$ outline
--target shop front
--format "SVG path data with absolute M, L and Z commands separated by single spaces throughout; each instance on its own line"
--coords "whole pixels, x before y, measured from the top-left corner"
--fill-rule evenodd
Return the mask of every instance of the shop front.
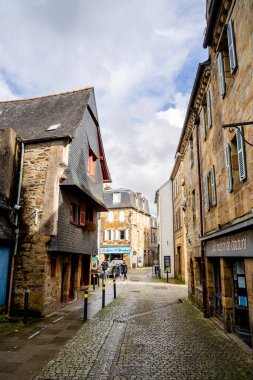
M 235 332 L 248 346 L 252 347 L 253 309 L 253 230 L 251 229 L 221 235 L 209 240 L 205 237 L 205 247 L 207 286 L 207 294 L 209 315 L 213 315 L 223 321 L 224 329 L 228 332 Z
M 104 260 L 108 260 L 110 262 L 113 260 L 126 260 L 127 263 L 130 259 L 130 246 L 122 246 L 116 245 L 114 246 L 101 246 L 100 249 L 100 254 L 99 261 L 100 263 L 104 261 Z

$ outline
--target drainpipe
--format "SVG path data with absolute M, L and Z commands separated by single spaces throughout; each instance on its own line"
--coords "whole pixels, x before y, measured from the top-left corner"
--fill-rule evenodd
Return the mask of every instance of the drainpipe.
M 20 200 L 21 194 L 22 178 L 23 172 L 24 150 L 24 144 L 21 140 L 21 139 L 17 138 L 17 142 L 20 143 L 21 149 L 20 159 L 19 172 L 18 187 L 16 203 L 14 207 L 16 213 L 15 214 L 15 219 L 14 223 L 16 227 L 15 232 L 15 240 L 13 254 L 11 260 L 10 278 L 9 285 L 8 300 L 7 309 L 7 313 L 10 314 L 11 301 L 13 282 L 14 265 L 15 261 L 15 257 L 17 253 L 18 242 L 19 238 L 19 228 L 18 224 L 19 220 Z
M 201 171 L 200 158 L 200 154 L 199 133 L 199 123 L 200 125 L 199 115 L 195 113 L 196 138 L 197 146 L 197 150 L 198 172 L 198 176 L 199 198 L 200 220 L 200 234 L 202 238 L 203 236 L 204 231 L 203 222 L 203 213 L 202 192 Z M 203 313 L 206 318 L 207 316 L 207 301 L 206 280 L 205 265 L 204 246 L 204 242 L 201 241 L 201 267 L 202 287 L 202 291 Z

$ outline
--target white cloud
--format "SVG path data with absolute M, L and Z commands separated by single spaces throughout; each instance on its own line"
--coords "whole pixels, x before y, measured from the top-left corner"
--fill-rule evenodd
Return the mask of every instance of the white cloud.
M 0 99 L 12 99 L 15 95 L 20 97 L 35 96 L 75 89 L 93 85 L 95 89 L 98 111 L 107 159 L 113 180 L 113 186 L 126 187 L 140 191 L 153 201 L 155 190 L 168 179 L 174 160 L 174 156 L 185 114 L 188 99 L 198 62 L 206 59 L 206 52 L 202 50 L 203 34 L 205 23 L 205 0 L 190 0 L 155 0 L 94 0 L 89 2 L 81 0 L 13 0 L 9 2 L 0 0 L 0 14 L 1 18 L 0 31 Z

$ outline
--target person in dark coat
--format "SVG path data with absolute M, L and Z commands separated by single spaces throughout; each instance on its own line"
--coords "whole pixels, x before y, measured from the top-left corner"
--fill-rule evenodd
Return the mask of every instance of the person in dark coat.
M 123 265 L 122 263 L 121 268 L 123 276 L 123 280 L 127 279 L 127 271 L 128 269 L 125 261 L 123 261 Z

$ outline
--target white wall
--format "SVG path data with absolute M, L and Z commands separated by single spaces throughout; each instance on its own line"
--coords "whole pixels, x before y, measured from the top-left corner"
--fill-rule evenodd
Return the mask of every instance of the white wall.
M 166 278 L 167 274 L 164 271 L 164 256 L 170 256 L 171 266 L 171 273 L 169 273 L 169 277 L 172 278 L 174 277 L 174 249 L 173 226 L 173 216 L 172 193 L 172 182 L 169 180 L 157 190 L 157 208 L 158 230 L 158 241 L 160 245 L 160 260 L 161 276 Z

